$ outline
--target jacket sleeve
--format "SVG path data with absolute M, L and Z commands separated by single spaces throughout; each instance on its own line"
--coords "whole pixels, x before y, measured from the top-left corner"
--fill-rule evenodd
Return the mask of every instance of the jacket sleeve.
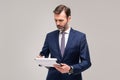
M 78 64 L 73 65 L 73 73 L 80 73 L 85 70 L 89 68 L 91 65 L 90 57 L 89 52 L 88 46 L 86 38 L 86 35 L 84 34 L 81 39 L 80 46 L 80 58 L 81 62 Z
M 40 53 L 41 57 L 42 56 L 48 57 L 49 55 L 49 51 L 50 53 L 49 49 L 48 40 L 48 34 L 47 34 L 43 47 L 41 52 Z

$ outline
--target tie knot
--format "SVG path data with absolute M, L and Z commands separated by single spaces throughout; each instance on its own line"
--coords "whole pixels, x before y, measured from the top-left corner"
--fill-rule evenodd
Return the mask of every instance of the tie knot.
M 62 35 L 66 34 L 66 32 L 62 31 L 64 32 L 61 32 Z

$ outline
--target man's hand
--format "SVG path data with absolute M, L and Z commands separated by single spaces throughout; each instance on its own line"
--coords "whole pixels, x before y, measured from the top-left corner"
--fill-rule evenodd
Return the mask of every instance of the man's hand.
M 38 56 L 35 57 L 37 58 L 44 58 L 45 56 L 38 55 Z M 39 64 L 38 66 L 41 66 L 39 67 L 43 66 Z M 45 67 L 48 69 L 50 67 Z
M 44 58 L 44 56 L 39 55 L 37 56 L 35 57 L 37 58 Z
M 71 67 L 66 64 L 62 63 L 60 64 L 54 64 L 54 67 L 59 71 L 62 73 L 69 73 L 70 68 Z

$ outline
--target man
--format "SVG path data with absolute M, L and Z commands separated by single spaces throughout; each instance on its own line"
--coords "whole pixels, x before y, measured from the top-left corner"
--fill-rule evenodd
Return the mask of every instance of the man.
M 81 32 L 75 30 L 71 28 L 68 24 L 70 22 L 71 18 L 71 9 L 64 5 L 60 5 L 58 6 L 57 6 L 53 12 L 54 12 L 54 17 L 56 25 L 58 29 L 59 30 L 56 30 L 47 34 L 44 45 L 40 54 L 38 57 L 44 57 L 42 56 L 48 57 L 50 53 L 51 56 L 49 57 L 53 58 L 57 58 L 57 62 L 61 65 L 55 64 L 54 63 L 54 67 L 50 67 L 48 71 L 48 74 L 46 80 L 82 80 L 81 72 L 82 72 L 87 69 L 91 66 L 91 62 L 90 59 L 88 46 L 85 34 Z

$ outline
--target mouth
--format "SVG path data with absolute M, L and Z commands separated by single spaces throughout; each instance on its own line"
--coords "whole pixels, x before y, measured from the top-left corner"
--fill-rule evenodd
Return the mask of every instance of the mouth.
M 58 29 L 62 31 L 63 29 L 64 31 L 64 27 L 62 26 L 57 26 Z
M 57 25 L 58 28 L 61 28 L 63 26 Z
M 57 27 L 61 29 L 61 28 L 65 28 L 63 26 L 57 25 Z

